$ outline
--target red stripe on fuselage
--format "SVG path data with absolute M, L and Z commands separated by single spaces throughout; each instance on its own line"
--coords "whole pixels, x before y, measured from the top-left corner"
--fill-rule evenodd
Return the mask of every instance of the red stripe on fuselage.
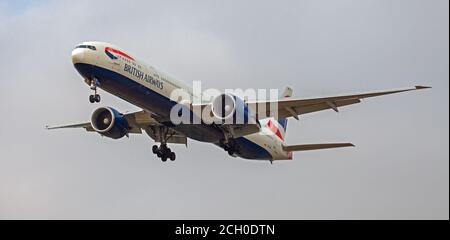
M 270 119 L 268 122 L 268 126 L 271 131 L 275 133 L 275 135 L 277 135 L 282 141 L 283 139 L 282 135 L 281 133 L 277 126 L 273 123 L 272 122 Z
M 107 48 L 106 46 L 105 51 L 109 51 L 120 55 L 134 61 L 134 59 L 132 57 L 125 53 L 119 50 L 108 47 Z

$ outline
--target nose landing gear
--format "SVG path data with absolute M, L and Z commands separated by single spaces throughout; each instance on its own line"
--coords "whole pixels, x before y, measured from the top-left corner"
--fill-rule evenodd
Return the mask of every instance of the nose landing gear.
M 99 94 L 97 94 L 97 86 L 99 85 L 99 81 L 95 78 L 91 80 L 90 81 L 90 87 L 94 92 L 95 93 L 89 96 L 89 101 L 92 103 L 96 102 L 100 102 L 101 99 Z
M 169 159 L 173 162 L 176 158 L 176 156 L 174 152 L 172 152 L 170 148 L 168 148 L 166 144 L 162 144 L 158 147 L 157 145 L 153 145 L 152 148 L 152 152 L 158 156 L 160 159 L 161 157 L 162 162 L 166 162 L 168 158 Z
M 96 102 L 100 102 L 101 99 L 99 94 L 93 94 L 95 95 L 90 95 L 89 97 L 89 101 L 92 103 Z

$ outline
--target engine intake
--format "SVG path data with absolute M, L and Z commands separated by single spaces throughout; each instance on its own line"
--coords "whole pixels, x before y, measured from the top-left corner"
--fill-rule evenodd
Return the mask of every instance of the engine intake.
M 91 124 L 94 130 L 104 136 L 112 138 L 117 139 L 121 138 L 127 134 L 129 129 L 129 125 L 127 121 L 120 112 L 110 107 L 100 107 L 94 111 L 91 117 Z
M 223 93 L 214 98 L 212 102 L 212 108 L 211 110 L 213 114 L 217 119 L 222 120 L 222 123 L 227 124 L 248 124 L 256 122 L 251 113 L 251 109 L 247 105 L 242 99 L 234 95 Z

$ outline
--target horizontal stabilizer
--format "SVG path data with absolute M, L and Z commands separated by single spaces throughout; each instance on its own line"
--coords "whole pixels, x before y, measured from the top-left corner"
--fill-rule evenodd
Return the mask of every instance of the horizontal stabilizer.
M 327 149 L 332 148 L 349 147 L 353 147 L 355 146 L 351 143 L 327 143 L 323 144 L 307 144 L 297 145 L 285 146 L 282 148 L 286 151 L 305 151 L 312 150 Z

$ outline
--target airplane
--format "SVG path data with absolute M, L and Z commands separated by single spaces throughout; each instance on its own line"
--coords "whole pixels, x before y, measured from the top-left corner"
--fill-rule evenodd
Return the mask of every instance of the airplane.
M 353 147 L 353 143 L 330 143 L 289 145 L 284 141 L 285 137 L 288 118 L 299 120 L 300 115 L 326 110 L 333 110 L 338 112 L 340 107 L 360 103 L 362 99 L 384 95 L 430 88 L 426 86 L 417 86 L 410 88 L 398 89 L 328 97 L 297 99 L 292 98 L 292 89 L 288 87 L 284 91 L 281 99 L 263 101 L 259 100 L 248 101 L 237 96 L 223 93 L 207 102 L 195 103 L 191 101 L 180 101 L 169 98 L 173 90 L 181 89 L 193 97 L 192 87 L 171 77 L 149 65 L 137 59 L 117 46 L 105 42 L 89 41 L 77 45 L 72 51 L 71 58 L 75 68 L 89 86 L 93 94 L 89 96 L 89 101 L 93 103 L 100 102 L 100 96 L 96 89 L 100 88 L 142 109 L 141 111 L 122 113 L 111 107 L 99 107 L 92 113 L 90 121 L 76 124 L 57 126 L 46 126 L 47 129 L 72 128 L 83 128 L 90 132 L 96 132 L 103 136 L 116 139 L 133 134 L 147 133 L 158 145 L 152 145 L 152 152 L 164 162 L 177 159 L 175 153 L 169 148 L 167 144 L 187 144 L 187 140 L 191 139 L 216 145 L 225 150 L 230 156 L 256 160 L 267 160 L 271 163 L 276 160 L 293 160 L 293 152 L 344 147 Z M 201 119 L 199 124 L 191 124 L 187 123 L 175 124 L 171 120 L 171 108 L 179 105 L 190 113 L 190 119 Z M 210 112 L 210 117 L 220 120 L 207 125 L 199 115 L 193 112 L 194 107 Z M 271 105 L 277 107 L 277 115 L 273 115 L 269 110 Z M 237 122 L 238 117 L 244 121 Z

